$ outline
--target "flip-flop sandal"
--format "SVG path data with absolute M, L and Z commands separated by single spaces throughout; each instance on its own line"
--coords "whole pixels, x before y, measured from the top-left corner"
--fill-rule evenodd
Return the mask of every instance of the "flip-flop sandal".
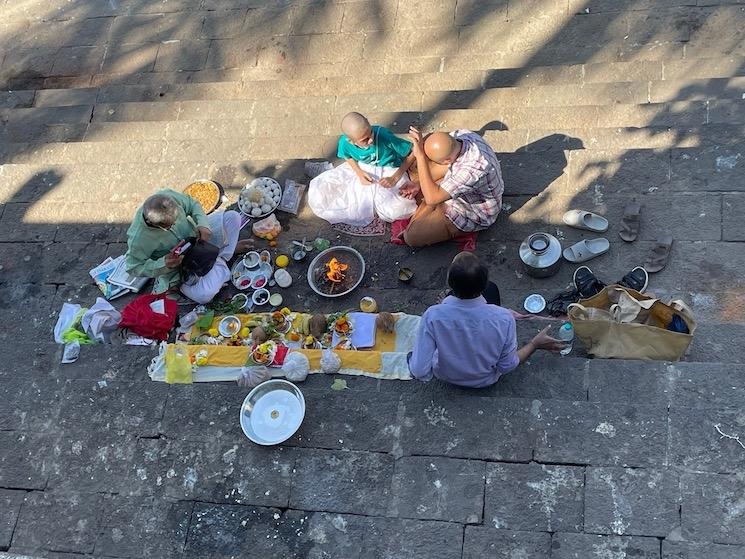
M 644 268 L 650 273 L 655 273 L 661 271 L 665 267 L 668 262 L 673 242 L 673 238 L 671 234 L 665 233 L 658 238 L 656 246 L 652 250 L 645 263 Z
M 597 238 L 583 240 L 563 250 L 563 255 L 566 260 L 573 263 L 580 263 L 588 261 L 607 252 L 610 247 L 609 241 L 605 238 Z
M 621 228 L 618 235 L 626 242 L 632 242 L 637 239 L 640 227 L 640 222 L 641 204 L 634 202 L 632 202 L 625 207 L 623 216 L 621 222 Z
M 570 210 L 565 213 L 563 217 L 563 222 L 567 225 L 572 227 L 601 233 L 607 231 L 609 223 L 607 219 L 591 212 L 580 210 Z

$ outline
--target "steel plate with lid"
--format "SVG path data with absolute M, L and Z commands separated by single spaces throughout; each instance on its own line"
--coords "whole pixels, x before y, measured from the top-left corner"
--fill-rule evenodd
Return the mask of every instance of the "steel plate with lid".
M 279 379 L 274 379 L 265 382 L 251 390 L 243 402 L 240 413 L 240 422 L 242 430 L 248 439 L 260 445 L 274 445 L 282 443 L 293 435 L 301 425 L 305 412 L 305 401 L 301 392 L 293 383 Z

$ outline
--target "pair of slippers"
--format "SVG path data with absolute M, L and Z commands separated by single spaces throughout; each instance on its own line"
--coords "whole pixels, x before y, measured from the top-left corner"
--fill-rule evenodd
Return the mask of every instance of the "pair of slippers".
M 650 273 L 655 273 L 664 269 L 669 259 L 673 242 L 673 236 L 669 233 L 665 232 L 659 236 L 655 245 L 645 261 L 644 268 Z M 640 218 L 641 210 L 641 205 L 635 201 L 626 206 L 621 222 L 621 228 L 618 235 L 626 242 L 634 242 L 638 236 L 641 222 Z
M 563 250 L 563 255 L 566 260 L 573 263 L 582 263 L 608 252 L 610 244 L 607 238 L 599 237 L 600 238 L 582 240 Z M 607 231 L 609 224 L 607 219 L 594 213 L 582 210 L 570 210 L 563 215 L 563 222 L 567 225 L 576 228 L 601 233 Z

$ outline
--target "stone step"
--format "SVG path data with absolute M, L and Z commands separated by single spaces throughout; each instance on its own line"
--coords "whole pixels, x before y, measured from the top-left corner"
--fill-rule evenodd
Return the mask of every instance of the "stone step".
M 284 445 L 293 448 L 317 447 L 350 451 L 364 449 L 404 456 L 429 456 L 444 452 L 451 458 L 598 466 L 677 467 L 688 472 L 737 473 L 745 464 L 745 456 L 736 442 L 720 439 L 721 434 L 741 434 L 742 423 L 734 393 L 742 390 L 742 374 L 735 376 L 736 368 L 712 364 L 667 364 L 615 361 L 589 361 L 556 357 L 524 365 L 487 390 L 465 390 L 434 382 L 427 384 L 347 377 L 348 391 L 329 391 L 330 377 L 314 374 L 301 385 L 308 404 L 308 416 L 300 433 Z M 192 442 L 230 437 L 239 426 L 227 421 L 244 396 L 232 383 L 212 383 L 173 388 L 147 380 L 145 369 L 151 350 L 134 349 L 129 363 L 121 363 L 121 346 L 93 347 L 84 353 L 79 362 L 63 369 L 56 362 L 61 352 L 34 352 L 34 371 L 26 375 L 0 375 L 0 392 L 25 404 L 29 413 L 0 415 L 4 427 L 34 433 L 56 434 L 88 412 L 93 423 L 103 427 L 108 418 L 97 410 L 105 404 L 126 433 L 153 438 L 160 433 L 166 438 Z M 341 418 L 352 414 L 361 421 L 345 422 L 343 432 L 317 428 L 321 425 L 337 426 Z M 134 390 L 142 397 L 122 403 L 122 397 Z M 185 406 L 194 411 L 185 420 L 177 406 Z M 24 345 L 9 349 L 14 356 Z M 490 429 L 483 429 L 484 418 L 488 418 Z M 733 390 L 720 390 L 719 381 Z M 376 406 L 368 405 L 371 393 Z
M 618 130 L 606 129 L 601 131 L 610 149 L 597 142 L 597 137 L 578 129 L 578 137 L 552 131 L 527 131 L 489 132 L 484 135 L 499 156 L 512 195 L 538 195 L 551 184 L 555 194 L 564 188 L 564 194 L 581 195 L 585 187 L 597 188 L 584 197 L 603 196 L 603 189 L 617 186 L 621 191 L 638 193 L 662 191 L 685 192 L 742 192 L 742 142 L 736 137 L 741 125 L 704 125 L 715 127 L 701 135 L 711 140 L 700 140 L 694 126 L 689 136 L 683 136 L 682 146 L 701 143 L 690 147 L 667 147 L 660 138 L 651 143 L 651 147 L 639 148 L 634 145 L 634 135 L 623 137 Z M 255 167 L 265 161 L 283 161 L 322 158 L 334 159 L 337 137 L 330 135 L 297 135 L 290 140 L 280 135 L 264 136 L 261 132 L 212 136 L 211 130 L 242 129 L 232 121 L 203 121 L 152 123 L 92 123 L 85 142 L 7 143 L 0 146 L 0 160 L 6 164 L 71 165 L 134 163 L 168 164 L 174 162 L 187 162 L 204 166 L 238 167 L 244 162 Z M 116 142 L 102 136 L 100 141 L 86 141 L 100 129 L 109 134 L 121 125 L 126 132 Z M 674 142 L 677 134 L 660 130 L 662 137 Z M 177 139 L 182 133 L 204 139 Z M 63 129 L 79 135 L 80 129 L 73 127 Z M 651 130 L 641 129 L 635 135 L 651 134 Z M 161 135 L 164 139 L 143 139 Z
M 545 123 L 534 129 L 518 128 L 506 129 L 503 122 L 493 120 L 476 130 L 499 152 L 519 151 L 537 152 L 597 149 L 607 150 L 620 149 L 666 149 L 676 147 L 696 147 L 702 145 L 726 145 L 739 143 L 745 133 L 745 124 L 731 124 L 675 125 L 599 128 L 556 127 L 547 128 Z M 47 143 L 132 141 L 137 142 L 202 140 L 206 137 L 213 139 L 242 139 L 250 142 L 254 137 L 249 133 L 253 128 L 251 118 L 236 118 L 207 121 L 147 121 L 123 122 L 111 121 L 58 124 L 15 122 L 0 128 L 0 140 L 8 144 L 30 144 L 34 146 Z M 292 143 L 281 137 L 281 143 L 273 144 L 281 151 L 285 151 L 284 146 L 291 148 L 284 156 L 324 158 L 335 154 L 338 137 L 332 128 L 330 135 L 293 136 Z M 442 122 L 431 118 L 419 120 L 428 131 L 447 129 Z M 398 134 L 408 133 L 408 121 L 400 120 L 388 127 Z M 269 130 L 259 132 L 259 137 L 273 133 Z
M 622 104 L 603 106 L 591 105 L 579 107 L 504 107 L 495 102 L 493 108 L 457 109 L 445 109 L 433 111 L 403 110 L 371 110 L 360 101 L 360 105 L 350 105 L 339 111 L 332 97 L 307 98 L 299 108 L 296 100 L 289 98 L 273 100 L 231 100 L 214 103 L 205 101 L 146 103 L 96 104 L 92 122 L 136 122 L 145 121 L 251 119 L 255 127 L 246 134 L 269 136 L 288 135 L 336 134 L 338 123 L 345 112 L 354 109 L 365 110 L 371 122 L 379 122 L 393 127 L 413 123 L 423 126 L 437 122 L 443 127 L 463 127 L 475 130 L 494 128 L 545 128 L 548 122 L 556 127 L 585 128 L 666 126 L 690 127 L 706 124 L 739 124 L 745 122 L 745 103 L 737 100 L 689 101 L 672 103 Z M 9 122 L 19 122 L 34 115 L 37 110 L 39 119 L 50 108 L 6 110 Z M 79 107 L 61 107 L 54 110 L 75 109 Z
M 336 96 L 335 107 L 339 112 L 365 105 L 372 111 L 427 111 L 439 109 L 477 109 L 499 107 L 527 107 L 638 104 L 694 100 L 741 99 L 745 77 L 721 78 L 701 80 L 645 80 L 625 81 L 621 78 L 603 83 L 570 82 L 541 85 L 529 84 L 495 85 L 461 77 L 444 77 L 440 73 L 407 78 L 399 75 L 384 79 L 343 82 L 332 78 L 303 80 L 170 84 L 158 86 L 142 85 L 109 85 L 97 87 L 27 91 L 11 91 L 0 95 L 0 108 L 54 107 L 105 103 L 240 100 Z
M 343 90 L 365 84 L 372 88 L 388 85 L 391 90 L 410 87 L 426 90 L 433 85 L 446 84 L 453 89 L 468 89 L 480 84 L 486 87 L 507 87 L 519 85 L 550 85 L 558 83 L 602 83 L 606 82 L 722 78 L 745 75 L 745 57 L 726 54 L 708 58 L 697 57 L 692 53 L 685 58 L 670 57 L 666 60 L 613 60 L 571 64 L 556 60 L 553 65 L 541 65 L 535 61 L 526 65 L 510 67 L 509 61 L 502 61 L 489 56 L 439 56 L 415 59 L 407 58 L 400 64 L 381 60 L 353 61 L 348 63 L 289 65 L 279 68 L 262 66 L 190 70 L 117 73 L 116 67 L 104 66 L 109 72 L 86 75 L 81 67 L 79 75 L 52 75 L 48 77 L 37 77 L 33 73 L 27 76 L 21 71 L 7 80 L 7 88 L 15 90 L 120 85 L 168 86 L 173 84 L 194 83 L 238 82 L 251 83 L 311 80 L 322 82 L 327 80 Z M 137 56 L 154 56 L 152 45 L 128 45 Z

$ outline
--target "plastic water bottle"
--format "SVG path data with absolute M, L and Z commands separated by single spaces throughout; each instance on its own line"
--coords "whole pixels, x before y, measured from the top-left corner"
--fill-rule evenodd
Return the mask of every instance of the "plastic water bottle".
M 566 347 L 560 351 L 560 355 L 564 356 L 568 355 L 571 351 L 573 346 L 572 342 L 574 338 L 574 331 L 572 326 L 570 322 L 565 322 L 560 328 L 558 334 L 558 339 L 566 343 Z

